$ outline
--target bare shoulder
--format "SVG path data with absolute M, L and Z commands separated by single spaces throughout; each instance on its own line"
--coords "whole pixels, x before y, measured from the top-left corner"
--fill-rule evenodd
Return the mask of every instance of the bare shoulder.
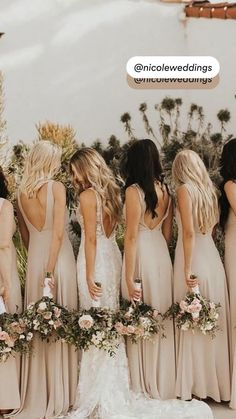
M 179 186 L 178 187 L 176 190 L 177 196 L 180 197 L 188 197 L 189 195 L 189 193 L 188 188 L 186 184 L 183 184 Z
M 14 211 L 12 203 L 9 200 L 5 199 L 2 206 L 1 213 L 3 221 L 6 220 L 13 219 L 14 217 Z
M 225 193 L 228 195 L 236 194 L 236 182 L 231 180 L 230 180 L 226 182 L 224 186 Z
M 53 184 L 52 188 L 53 192 L 53 193 L 55 197 L 64 196 L 66 191 L 65 188 L 65 187 L 62 182 L 58 181 L 54 181 Z
M 136 201 L 139 201 L 139 193 L 137 189 L 138 188 L 133 185 L 132 185 L 128 187 L 127 186 L 125 193 L 126 200 L 128 199 Z
M 79 197 L 80 203 L 82 206 L 84 205 L 88 206 L 86 205 L 96 206 L 96 194 L 94 190 L 92 189 L 87 189 L 81 193 Z
M 9 200 L 5 199 L 3 204 L 2 209 L 5 213 L 13 213 L 13 206 L 11 202 Z

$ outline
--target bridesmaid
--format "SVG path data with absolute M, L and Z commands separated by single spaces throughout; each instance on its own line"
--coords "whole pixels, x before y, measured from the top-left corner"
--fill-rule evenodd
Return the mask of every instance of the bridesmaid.
M 236 309 L 235 305 L 236 299 L 236 233 L 236 138 L 234 138 L 224 145 L 221 160 L 221 167 L 220 172 L 222 176 L 223 180 L 221 187 L 220 209 L 221 209 L 220 223 L 225 233 L 225 266 L 229 290 L 231 321 L 231 334 L 232 340 L 231 344 L 233 376 L 232 383 L 232 390 L 230 407 L 236 409 Z
M 0 289 L 0 295 L 2 295 L 5 305 L 7 311 L 11 313 L 20 312 L 22 309 L 22 301 L 20 284 L 17 272 L 16 255 L 15 248 L 12 241 L 12 237 L 16 229 L 12 204 L 6 199 L 8 195 L 7 182 L 1 167 L 0 169 Z M 0 363 L 0 415 L 8 413 L 12 410 L 20 407 L 19 381 L 20 375 L 20 357 L 10 358 L 4 363 Z
M 177 154 L 172 167 L 174 181 L 176 186 L 177 200 L 177 210 L 176 217 L 179 231 L 174 264 L 174 297 L 177 302 L 183 299 L 187 291 L 199 283 L 200 290 L 203 296 L 221 304 L 219 323 L 220 328 L 215 339 L 197 332 L 194 334 L 190 331 L 182 331 L 177 333 L 176 351 L 177 359 L 177 377 L 176 390 L 177 396 L 185 400 L 191 399 L 193 395 L 204 399 L 209 397 L 218 402 L 222 400 L 226 401 L 230 399 L 229 343 L 229 312 L 227 288 L 224 269 L 218 252 L 215 246 L 212 236 L 212 231 L 218 220 L 218 214 L 217 195 L 203 162 L 195 152 L 190 150 L 184 150 Z M 196 275 L 198 279 L 191 279 L 192 274 Z
M 51 285 L 56 302 L 71 309 L 77 309 L 77 296 L 76 267 L 72 247 L 65 229 L 66 205 L 65 187 L 60 183 L 52 180 L 54 176 L 60 169 L 61 149 L 53 143 L 46 141 L 40 141 L 32 147 L 25 164 L 24 172 L 18 195 L 18 215 L 21 234 L 24 243 L 28 251 L 28 262 L 25 289 L 25 308 L 31 301 L 35 302 L 41 298 L 43 293 L 42 283 L 46 272 L 50 272 L 52 277 Z M 73 348 L 59 341 L 55 343 L 42 342 L 39 338 L 35 337 L 34 342 L 34 352 L 31 358 L 23 357 L 21 392 L 21 408 L 16 414 L 16 418 L 29 419 L 36 419 L 53 418 L 59 415 L 65 415 L 74 402 L 77 383 L 77 355 Z
M 123 297 L 133 300 L 140 298 L 140 291 L 136 291 L 134 287 L 134 279 L 138 277 L 142 280 L 142 298 L 145 303 L 159 310 L 164 313 L 172 303 L 172 265 L 168 249 L 168 244 L 171 238 L 172 224 L 172 201 L 167 188 L 163 181 L 163 174 L 158 151 L 155 145 L 151 140 L 146 139 L 137 141 L 128 149 L 124 168 L 125 178 L 125 214 L 126 224 L 122 291 Z M 164 399 L 173 398 L 175 394 L 175 358 L 173 321 L 166 321 L 166 328 L 167 339 L 156 338 L 151 342 L 145 341 L 138 344 L 127 343 L 127 352 L 131 376 L 132 389 L 136 392 L 142 392 L 154 398 L 160 398 Z

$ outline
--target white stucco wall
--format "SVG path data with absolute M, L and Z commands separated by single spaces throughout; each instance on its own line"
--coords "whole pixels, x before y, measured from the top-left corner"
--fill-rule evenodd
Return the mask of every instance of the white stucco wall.
M 35 137 L 35 122 L 50 120 L 61 123 L 71 123 L 77 131 L 79 139 L 89 143 L 97 138 L 104 140 L 112 133 L 125 140 L 126 135 L 120 122 L 120 115 L 128 110 L 133 118 L 136 134 L 140 137 L 145 135 L 138 109 L 140 103 L 146 101 L 150 109 L 166 95 L 183 98 L 186 106 L 193 102 L 203 105 L 207 116 L 217 128 L 216 112 L 221 108 L 228 107 L 232 114 L 231 131 L 236 133 L 235 97 L 236 91 L 235 63 L 236 51 L 236 20 L 227 20 L 189 19 L 185 25 L 178 19 L 183 5 L 165 5 L 157 1 L 131 0 L 0 0 L 0 31 L 7 32 L 0 41 L 0 68 L 5 75 L 6 113 L 9 137 L 14 143 L 20 139 L 29 141 Z M 162 91 L 158 90 L 133 90 L 127 86 L 125 68 L 127 60 L 133 55 L 211 55 L 216 57 L 221 65 L 220 84 L 213 90 Z M 157 127 L 155 110 L 150 112 L 150 118 Z

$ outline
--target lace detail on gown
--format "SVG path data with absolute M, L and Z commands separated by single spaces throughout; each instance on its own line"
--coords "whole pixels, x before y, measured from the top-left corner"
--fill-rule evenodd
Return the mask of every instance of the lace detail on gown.
M 111 357 L 104 351 L 93 348 L 83 352 L 80 368 L 80 375 L 75 406 L 73 411 L 66 417 L 72 419 L 190 419 L 214 419 L 210 409 L 205 403 L 194 400 L 190 402 L 184 402 L 176 400 L 162 401 L 146 398 L 142 395 L 137 395 L 130 391 L 128 366 L 124 343 L 122 339 L 115 356 Z M 102 305 L 114 309 L 119 309 L 119 302 L 121 271 L 121 255 L 115 239 L 115 230 L 109 238 L 105 237 L 102 221 L 101 199 L 95 191 L 97 199 L 97 244 L 95 266 L 95 280 L 101 281 L 103 293 L 101 301 Z M 80 249 L 77 263 L 80 306 L 84 309 L 89 309 L 92 302 L 87 288 L 86 277 L 86 269 L 84 249 L 84 229 L 83 218 L 78 207 L 77 216 L 81 226 L 82 233 Z

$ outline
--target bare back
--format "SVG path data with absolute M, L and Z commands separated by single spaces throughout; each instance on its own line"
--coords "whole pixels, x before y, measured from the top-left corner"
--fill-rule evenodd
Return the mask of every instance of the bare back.
M 47 182 L 38 191 L 36 196 L 32 198 L 28 198 L 24 193 L 20 193 L 20 203 L 25 215 L 30 223 L 35 229 L 39 231 L 39 232 L 43 230 L 46 221 L 47 207 L 48 187 L 49 187 Z
M 145 211 L 143 214 L 143 221 L 146 227 L 147 227 L 151 230 L 155 229 L 166 217 L 168 210 L 170 202 L 170 198 L 167 189 L 165 185 L 161 185 L 160 183 L 156 183 L 155 188 L 157 195 L 158 200 L 156 209 L 155 209 L 157 216 L 158 217 L 152 218 L 152 213 Z

